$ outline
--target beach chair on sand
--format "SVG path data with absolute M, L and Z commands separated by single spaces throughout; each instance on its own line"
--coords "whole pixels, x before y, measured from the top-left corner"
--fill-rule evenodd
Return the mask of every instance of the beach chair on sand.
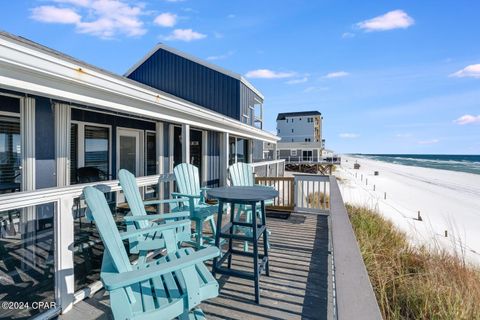
M 202 311 L 195 308 L 204 300 L 218 296 L 219 285 L 202 262 L 209 260 L 219 255 L 219 249 L 215 247 L 209 247 L 196 252 L 191 248 L 185 248 L 179 249 L 174 253 L 143 263 L 131 264 L 124 246 L 122 240 L 136 238 L 141 235 L 148 235 L 155 232 L 162 233 L 164 237 L 168 237 L 167 231 L 182 227 L 189 227 L 190 220 L 174 221 L 155 225 L 140 229 L 119 233 L 103 193 L 93 187 L 86 187 L 84 191 L 85 199 L 89 209 L 90 218 L 94 220 L 105 248 L 100 276 L 105 288 L 109 292 L 111 309 L 115 319 L 147 319 L 164 320 L 178 318 L 182 320 L 191 319 L 206 319 Z
M 185 204 L 190 211 L 190 219 L 195 221 L 196 226 L 195 231 L 195 247 L 199 248 L 203 247 L 203 242 L 206 241 L 212 246 L 214 243 L 216 228 L 214 216 L 218 211 L 218 205 L 207 204 L 204 193 L 209 188 L 201 188 L 200 184 L 198 168 L 190 164 L 184 163 L 177 165 L 174 169 L 174 173 L 178 189 L 178 192 L 172 193 L 172 196 L 177 197 L 186 198 L 190 199 Z M 205 237 L 203 234 L 203 226 L 205 222 L 209 222 L 213 234 L 212 237 Z
M 183 202 L 188 200 L 188 198 L 181 198 L 161 200 L 155 200 L 143 201 L 138 187 L 134 175 L 125 169 L 121 169 L 118 175 L 120 184 L 129 207 L 130 213 L 124 217 L 128 231 L 147 228 L 159 224 L 171 221 L 177 221 L 185 219 L 189 219 L 189 211 L 180 211 Z M 174 252 L 181 246 L 182 242 L 191 242 L 191 232 L 190 227 L 178 227 L 178 228 L 160 233 L 155 233 L 147 235 L 140 235 L 135 238 L 129 238 L 129 252 L 139 254 L 139 259 L 146 259 L 146 255 L 150 250 L 166 249 L 168 253 Z M 145 206 L 160 205 L 169 204 L 172 213 L 156 214 L 147 215 Z M 168 237 L 163 236 L 168 233 Z
M 273 188 L 273 187 L 256 184 L 255 183 L 253 166 L 249 164 L 240 162 L 232 165 L 228 168 L 230 180 L 232 186 L 259 186 L 267 188 Z M 252 218 L 252 211 L 250 206 L 244 205 L 239 205 L 237 211 L 235 218 L 236 221 L 241 221 L 241 214 L 246 214 L 245 221 L 251 224 Z M 260 222 L 262 218 L 260 203 L 258 203 L 256 209 L 257 215 Z M 251 236 L 252 229 L 245 227 L 243 231 L 249 236 Z M 265 201 L 265 206 L 269 205 L 273 205 L 273 199 Z M 244 251 L 248 251 L 248 243 L 246 240 L 244 243 Z M 270 236 L 270 231 L 268 231 L 268 232 Z

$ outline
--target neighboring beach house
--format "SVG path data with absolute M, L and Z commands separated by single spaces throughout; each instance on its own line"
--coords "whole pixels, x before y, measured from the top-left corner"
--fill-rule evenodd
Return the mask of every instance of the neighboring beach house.
M 279 113 L 276 120 L 277 124 L 277 134 L 281 139 L 276 145 L 268 146 L 272 150 L 276 147 L 277 158 L 295 162 L 301 162 L 305 161 L 312 162 L 317 162 L 322 160 L 322 151 L 325 146 L 325 141 L 322 137 L 322 125 L 323 117 L 319 111 L 305 111 L 301 112 Z
M 200 168 L 202 186 L 219 186 L 226 182 L 228 165 L 235 162 L 253 162 L 253 143 L 277 143 L 278 137 L 262 129 L 262 94 L 241 76 L 162 45 L 158 46 L 124 76 L 114 74 L 12 34 L 0 32 L 0 187 L 1 205 L 10 208 L 33 201 L 31 207 L 0 212 L 1 226 L 0 238 L 9 244 L 2 248 L 0 276 L 11 283 L 0 292 L 0 299 L 10 299 L 19 290 L 25 290 L 25 296 L 41 296 L 44 301 L 56 301 L 62 310 L 69 310 L 74 299 L 81 299 L 97 280 L 103 250 L 96 232 L 84 218 L 79 201 L 72 203 L 72 196 L 63 199 L 44 196 L 41 200 L 38 192 L 29 199 L 15 196 L 16 192 L 68 186 L 71 194 L 79 194 L 74 184 L 115 179 L 120 168 L 125 168 L 152 184 L 158 182 L 158 174 L 171 173 L 175 164 L 183 162 L 191 163 Z M 166 194 L 173 190 L 173 183 L 167 183 L 164 191 L 146 187 L 144 191 L 155 196 L 158 192 Z M 124 199 L 113 192 L 109 196 L 113 205 Z M 62 213 L 61 225 L 56 226 L 54 215 Z M 40 267 L 45 269 L 41 280 L 34 276 Z M 20 316 L 25 310 L 12 311 L 9 316 Z M 9 271 L 9 266 L 17 266 L 17 271 Z M 110 191 L 115 191 L 116 185 L 109 184 Z M 73 206 L 75 214 L 72 222 L 71 211 Z

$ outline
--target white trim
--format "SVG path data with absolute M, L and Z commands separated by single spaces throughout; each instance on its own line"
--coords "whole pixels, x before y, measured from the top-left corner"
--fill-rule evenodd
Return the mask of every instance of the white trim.
M 264 100 L 264 96 L 247 80 L 241 75 L 226 69 L 184 52 L 169 46 L 162 43 L 159 43 L 136 63 L 132 67 L 128 69 L 124 76 L 127 77 L 154 54 L 160 49 L 162 49 L 176 55 L 201 65 L 218 72 L 238 80 L 244 84 L 263 100 Z

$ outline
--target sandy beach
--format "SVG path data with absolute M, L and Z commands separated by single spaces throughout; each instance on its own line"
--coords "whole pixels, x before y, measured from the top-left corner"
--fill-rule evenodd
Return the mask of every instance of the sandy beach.
M 337 170 L 336 175 L 341 178 L 340 187 L 345 202 L 377 209 L 381 214 L 389 219 L 402 230 L 406 232 L 413 243 L 429 245 L 437 245 L 447 249 L 464 255 L 466 261 L 480 265 L 480 175 L 467 173 L 427 168 L 408 166 L 360 158 L 343 157 L 341 166 Z M 356 161 L 362 166 L 357 170 L 352 168 Z M 419 210 L 423 221 L 417 219 Z M 375 171 L 379 172 L 378 176 L 373 175 Z

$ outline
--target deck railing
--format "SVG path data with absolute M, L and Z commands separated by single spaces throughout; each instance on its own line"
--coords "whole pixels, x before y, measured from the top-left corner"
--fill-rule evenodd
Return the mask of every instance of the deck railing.
M 331 258 L 331 293 L 328 298 L 332 303 L 333 317 L 340 319 L 380 319 L 381 316 L 370 281 L 343 202 L 335 176 L 308 175 L 300 174 L 293 177 L 257 177 L 258 183 L 274 186 L 281 192 L 272 208 L 317 214 L 328 214 L 330 222 L 329 232 Z M 75 212 L 78 208 L 76 201 L 81 195 L 83 188 L 88 185 L 98 185 L 105 193 L 121 191 L 117 180 L 94 183 L 0 195 L 0 212 L 8 212 L 14 210 L 19 214 L 21 222 L 34 226 L 28 230 L 41 230 L 41 207 L 47 206 L 53 216 L 53 229 L 48 229 L 54 241 L 30 241 L 28 237 L 23 235 L 29 242 L 22 238 L 16 252 L 7 252 L 23 264 L 27 264 L 38 272 L 49 272 L 53 274 L 55 307 L 42 314 L 43 317 L 50 317 L 62 311 L 66 312 L 77 302 L 92 294 L 101 288 L 101 281 L 92 281 L 81 289 L 75 291 L 75 276 L 76 260 L 78 252 L 75 230 L 78 230 Z M 137 184 L 141 187 L 156 186 L 161 190 L 165 181 L 171 181 L 171 175 L 137 177 Z M 44 266 L 40 267 L 36 262 L 34 255 L 45 254 L 47 242 L 54 257 L 42 257 Z M 45 236 L 40 231 L 36 231 L 35 240 Z M 31 255 L 24 258 L 25 253 Z M 39 246 L 37 251 L 34 246 Z
M 285 159 L 275 160 L 250 163 L 254 167 L 254 171 L 257 177 L 280 177 L 284 175 L 285 171 L 285 162 Z

